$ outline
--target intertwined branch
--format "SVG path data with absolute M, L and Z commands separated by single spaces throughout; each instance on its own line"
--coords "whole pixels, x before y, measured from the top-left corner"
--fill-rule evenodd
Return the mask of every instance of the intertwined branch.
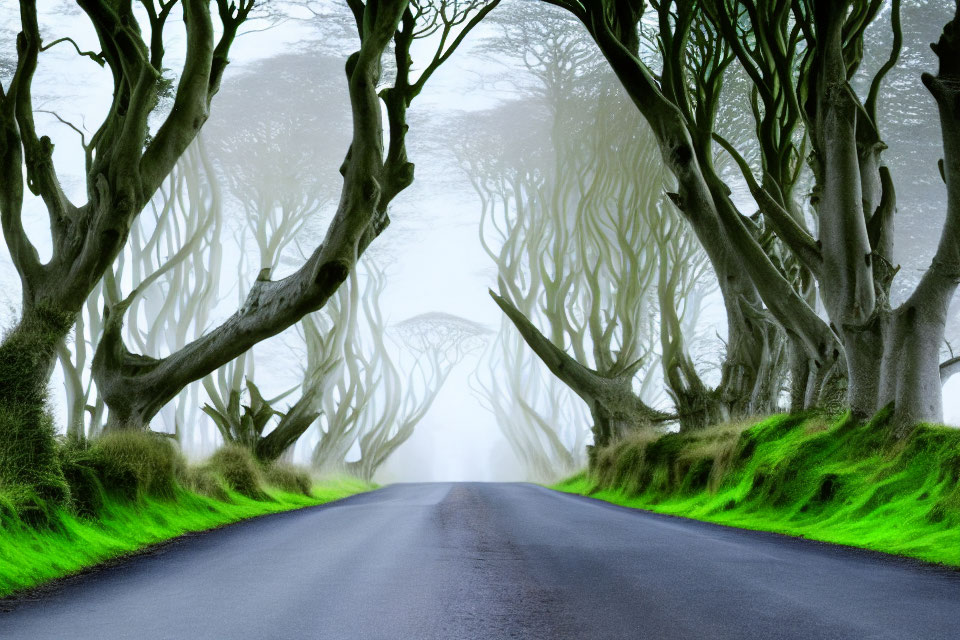
M 407 107 L 436 68 L 462 43 L 467 34 L 498 2 L 457 4 L 440 13 L 440 20 L 461 30 L 448 42 L 441 43 L 417 80 L 412 79 L 410 49 L 415 37 L 418 6 L 403 0 L 350 0 L 361 45 L 347 60 L 346 69 L 353 123 L 351 144 L 341 169 L 344 180 L 338 205 L 322 242 L 295 273 L 273 282 L 265 272 L 252 285 L 241 307 L 227 321 L 168 357 L 156 359 L 130 354 L 119 337 L 120 318 L 107 332 L 94 367 L 99 386 L 115 390 L 107 400 L 119 421 L 142 425 L 187 383 L 202 377 L 245 352 L 256 343 L 296 323 L 303 316 L 322 307 L 344 281 L 365 249 L 389 225 L 388 206 L 413 180 L 413 164 L 408 161 L 405 143 Z M 392 43 L 397 61 L 393 85 L 381 89 L 381 58 Z M 380 105 L 386 105 L 388 129 L 385 146 Z M 463 11 L 473 11 L 472 17 L 463 21 Z

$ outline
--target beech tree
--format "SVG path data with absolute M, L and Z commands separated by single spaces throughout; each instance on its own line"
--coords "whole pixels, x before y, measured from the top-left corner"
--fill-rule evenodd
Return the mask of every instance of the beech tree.
M 471 144 L 456 150 L 459 162 L 477 193 L 481 205 L 480 244 L 496 266 L 497 279 L 512 283 L 522 294 L 511 303 L 547 328 L 547 334 L 566 337 L 563 323 L 567 314 L 543 314 L 540 307 L 562 310 L 581 301 L 575 297 L 561 299 L 580 280 L 571 268 L 555 268 L 552 285 L 546 263 L 539 258 L 551 249 L 551 238 L 557 237 L 558 244 L 571 245 L 566 211 L 537 203 L 551 201 L 551 186 L 544 185 L 539 171 L 547 161 L 541 137 L 548 136 L 549 123 L 537 118 L 541 105 L 518 100 L 481 115 L 470 113 L 466 126 Z M 494 416 L 513 451 L 534 480 L 554 480 L 559 469 L 572 473 L 579 468 L 590 426 L 586 404 L 563 382 L 551 373 L 530 349 L 510 320 L 504 315 L 498 332 L 470 381 L 476 397 Z M 519 124 L 515 129 L 503 126 L 506 121 Z M 559 184 L 551 183 L 559 194 L 565 191 Z M 568 339 L 584 338 L 586 334 L 576 333 Z M 577 343 L 583 354 L 585 345 Z
M 565 20 L 555 20 L 507 34 L 508 50 L 519 51 L 537 80 L 536 91 L 551 119 L 545 155 L 521 145 L 513 151 L 518 158 L 505 169 L 493 162 L 475 159 L 484 151 L 473 151 L 467 167 L 483 204 L 482 243 L 497 264 L 501 293 L 493 296 L 525 340 L 555 375 L 587 402 L 593 418 L 595 443 L 601 447 L 633 428 L 679 419 L 683 428 L 703 427 L 722 418 L 721 404 L 697 373 L 683 339 L 683 330 L 690 330 L 704 292 L 698 288 L 707 272 L 700 251 L 683 225 L 663 204 L 664 173 L 651 135 L 638 125 L 636 116 L 604 73 L 591 73 L 590 45 Z M 569 462 L 555 434 L 541 434 L 545 422 L 522 397 L 515 419 L 502 418 L 507 428 L 524 425 L 508 437 L 514 445 L 532 448 L 517 454 L 543 468 L 543 461 L 557 457 Z M 659 363 L 678 412 L 658 411 L 651 405 Z M 501 415 L 510 416 L 509 404 L 491 396 L 485 401 Z M 481 389 L 505 393 L 495 382 L 481 384 Z M 516 146 L 516 134 L 506 133 L 510 141 L 501 147 Z M 537 328 L 537 322 L 551 327 L 544 333 Z M 501 360 L 519 363 L 508 353 Z M 483 236 L 492 232 L 493 246 Z M 657 313 L 658 296 L 664 307 Z
M 394 451 L 409 438 L 430 407 L 452 369 L 484 333 L 483 328 L 468 321 L 443 314 L 430 314 L 405 320 L 393 330 L 413 357 L 412 362 L 391 352 L 386 339 L 389 331 L 379 303 L 387 283 L 384 271 L 371 259 L 365 257 L 323 309 L 304 317 L 297 326 L 305 345 L 300 396 L 284 411 L 277 406 L 292 390 L 273 398 L 265 398 L 254 381 L 253 361 L 235 362 L 203 380 L 212 404 L 203 407 L 226 441 L 250 448 L 259 460 L 267 462 L 292 454 L 297 441 L 316 425 L 316 440 L 313 444 L 312 465 L 322 472 L 347 472 L 369 480 Z M 359 459 L 347 461 L 352 451 L 359 452 Z
M 0 216 L 5 241 L 23 288 L 19 322 L 0 341 L 0 473 L 3 480 L 35 486 L 43 497 L 62 498 L 63 491 L 57 477 L 52 438 L 44 419 L 44 400 L 48 381 L 57 358 L 57 347 L 69 332 L 77 314 L 123 247 L 133 220 L 149 201 L 203 125 L 227 64 L 229 51 L 240 26 L 252 10 L 253 0 L 216 0 L 219 29 L 214 28 L 210 4 L 205 0 L 151 0 L 142 4 L 147 17 L 144 33 L 130 0 L 112 3 L 95 0 L 78 0 L 78 5 L 97 33 L 101 52 L 77 52 L 112 71 L 113 97 L 109 112 L 85 146 L 86 204 L 75 204 L 64 194 L 52 159 L 53 147 L 50 138 L 36 131 L 32 87 L 41 52 L 52 46 L 76 46 L 68 36 L 44 40 L 39 27 L 36 0 L 21 0 L 16 69 L 0 96 Z M 173 108 L 152 135 L 147 125 L 158 99 L 165 54 L 165 25 L 176 7 L 182 10 L 186 32 L 186 58 L 177 83 Z M 24 185 L 45 204 L 49 217 L 53 248 L 51 258 L 44 264 L 23 227 Z
M 493 415 L 500 430 L 531 481 L 540 482 L 553 482 L 577 472 L 586 464 L 586 447 L 591 433 L 589 412 L 585 403 L 545 367 L 531 351 L 511 321 L 505 315 L 501 326 L 471 380 L 471 387 L 482 405 Z
M 222 197 L 211 162 L 202 140 L 198 139 L 181 158 L 148 207 L 149 212 L 138 217 L 131 229 L 127 245 L 87 300 L 84 311 L 77 315 L 72 340 L 66 341 L 57 350 L 64 374 L 67 399 L 67 437 L 77 440 L 96 435 L 105 425 L 105 406 L 88 372 L 89 359 L 99 342 L 103 327 L 102 306 L 117 303 L 122 297 L 122 282 L 131 288 L 131 316 L 134 320 L 126 325 L 126 338 L 143 349 L 154 352 L 175 351 L 189 340 L 203 333 L 218 299 L 221 264 Z M 194 437 L 204 439 L 203 429 L 197 429 L 199 406 L 199 385 L 191 385 L 166 407 L 161 417 L 166 431 L 185 444 Z
M 675 326 L 669 341 L 674 345 L 666 351 L 672 358 L 664 364 L 665 378 L 676 386 L 671 391 L 680 418 L 689 427 L 711 424 L 728 417 L 773 411 L 777 409 L 786 362 L 782 331 L 759 303 L 759 296 L 740 268 L 732 263 L 727 255 L 729 248 L 721 239 L 711 236 L 711 242 L 717 246 L 713 257 L 722 260 L 719 269 L 711 263 L 728 305 L 728 337 L 720 384 L 714 389 L 703 382 L 689 362 L 682 337 Z M 524 28 L 523 35 L 530 31 L 530 49 L 523 49 L 524 55 L 535 56 L 527 52 L 544 50 L 549 47 L 551 31 L 556 32 L 563 28 L 562 21 L 545 34 L 539 33 L 536 27 Z M 646 165 L 649 154 L 639 153 L 633 157 L 637 163 L 634 170 L 642 176 L 660 168 L 659 164 Z M 568 76 L 589 75 L 591 67 L 589 59 L 571 60 L 565 62 L 580 69 L 564 70 Z M 639 124 L 623 118 L 616 126 L 620 136 L 634 136 Z M 626 410 L 620 428 L 627 429 L 632 424 L 649 422 L 651 416 L 640 410 L 634 417 L 626 417 Z M 545 94 L 577 93 L 577 85 L 567 82 L 557 82 L 554 88 Z M 615 241 L 609 243 L 606 253 L 625 253 L 622 240 L 615 250 Z M 659 192 L 664 186 L 656 185 L 648 193 L 655 194 L 651 206 L 659 206 Z M 709 42 L 702 40 L 696 46 L 707 49 L 700 58 L 709 58 Z M 635 256 L 644 256 L 643 249 L 635 246 L 628 251 Z M 632 394 L 617 394 L 619 398 L 629 399 Z M 609 153 L 599 153 L 601 164 Z M 712 232 L 701 226 L 700 232 L 708 235 Z M 664 282 L 677 284 L 673 278 L 667 278 Z M 639 304 L 640 297 L 634 297 L 633 306 Z M 668 316 L 663 316 L 668 325 L 673 324 Z M 672 416 L 665 414 L 657 419 L 668 419 Z M 563 341 L 553 340 L 555 346 Z
M 413 435 L 414 430 L 429 410 L 454 367 L 469 353 L 481 347 L 487 330 L 474 322 L 448 314 L 436 312 L 419 315 L 394 325 L 393 330 L 412 359 L 391 355 L 384 339 L 388 332 L 380 311 L 369 304 L 370 299 L 365 298 L 364 304 L 371 331 L 372 355 L 364 365 L 364 380 L 368 382 L 374 379 L 367 375 L 369 367 L 380 380 L 373 387 L 360 385 L 356 397 L 359 402 L 360 424 L 357 442 L 360 458 L 347 464 L 348 471 L 369 482 L 392 453 Z
M 609 46 L 597 34 L 605 29 L 592 17 L 606 15 L 601 2 L 578 3 L 559 3 L 583 21 L 609 62 L 615 51 L 643 72 L 639 75 L 657 87 L 667 87 L 669 96 L 682 91 L 679 108 L 666 98 L 661 106 L 653 107 L 656 117 L 640 109 L 658 142 L 665 165 L 677 180 L 677 193 L 670 193 L 706 252 L 726 306 L 727 334 L 725 358 L 721 368 L 721 381 L 713 392 L 717 405 L 714 416 L 739 416 L 776 410 L 780 391 L 778 369 L 782 366 L 783 334 L 772 313 L 774 307 L 785 316 L 793 300 L 800 299 L 792 284 L 776 267 L 757 240 L 758 230 L 741 225 L 742 235 L 727 237 L 707 182 L 679 170 L 672 152 L 680 140 L 687 141 L 684 149 L 698 152 L 697 162 L 718 176 L 710 136 L 717 110 L 721 81 L 730 57 L 717 41 L 708 25 L 699 23 L 692 28 L 692 12 L 682 13 L 677 22 L 683 30 L 679 37 L 673 37 L 671 7 L 659 3 L 664 21 L 655 32 L 653 43 L 643 53 L 655 55 L 661 67 L 655 75 L 641 59 L 641 41 L 637 26 L 645 3 L 627 3 L 639 19 L 621 27 L 623 37 Z M 773 274 L 766 283 L 776 294 L 770 310 L 764 307 L 758 288 L 743 266 L 734 239 L 755 249 L 756 262 Z M 792 313 L 788 324 L 823 325 L 812 311 Z M 731 207 L 728 189 L 717 176 L 715 194 L 722 205 Z M 610 64 L 626 88 L 622 68 Z M 627 87 L 627 94 L 638 104 L 638 94 Z M 688 56 L 688 47 L 697 53 Z M 647 100 L 648 93 L 638 89 Z M 716 418 L 704 420 L 706 425 Z
M 487 201 L 499 194 L 504 221 L 486 220 L 494 230 L 500 230 L 499 247 L 484 247 L 498 265 L 500 295 L 493 296 L 535 353 L 559 379 L 585 401 L 593 418 L 595 444 L 605 444 L 628 423 L 647 423 L 669 419 L 634 392 L 634 378 L 641 369 L 648 375 L 653 369 L 652 347 L 654 338 L 648 293 L 652 277 L 650 254 L 634 250 L 643 243 L 646 230 L 636 210 L 644 196 L 658 191 L 618 182 L 616 150 L 610 154 L 611 137 L 581 135 L 597 119 L 599 128 L 610 126 L 610 94 L 587 89 L 596 77 L 577 78 L 578 66 L 590 60 L 583 43 L 568 32 L 553 33 L 555 24 L 533 28 L 524 54 L 534 58 L 546 110 L 550 114 L 547 130 L 554 149 L 526 155 L 503 175 L 487 181 Z M 549 337 L 540 332 L 532 320 L 542 316 L 550 326 Z M 629 250 L 608 251 L 614 242 Z M 638 199 L 633 206 L 626 202 L 632 195 Z M 655 172 L 640 179 L 656 180 Z M 568 345 L 574 355 L 567 354 L 563 347 Z M 539 154 L 542 164 L 533 161 Z
M 615 169 L 600 156 L 579 149 L 562 152 L 564 157 L 544 176 L 537 176 L 533 167 L 524 167 L 508 178 L 510 185 L 501 208 L 510 215 L 503 223 L 490 225 L 510 230 L 514 237 L 502 238 L 499 249 L 486 248 L 498 263 L 500 294 L 493 296 L 524 339 L 549 369 L 587 403 L 594 421 L 595 439 L 603 445 L 628 425 L 669 420 L 670 416 L 651 407 L 634 389 L 634 379 L 641 370 L 648 380 L 657 363 L 652 350 L 655 338 L 651 304 L 655 262 L 652 252 L 642 250 L 650 238 L 639 209 L 645 205 L 642 186 L 632 194 L 638 201 L 628 202 L 630 187 L 616 184 Z M 549 337 L 540 331 L 532 320 L 542 316 L 550 326 Z M 509 211 L 512 199 L 516 199 L 516 210 Z M 609 249 L 617 243 L 619 251 Z
M 469 33 L 498 2 L 409 2 L 405 0 L 349 1 L 360 40 L 360 49 L 349 57 L 346 67 L 353 125 L 350 147 L 342 167 L 343 183 L 339 203 L 322 242 L 296 272 L 275 282 L 264 269 L 251 287 L 243 304 L 229 319 L 181 349 L 163 358 L 132 354 L 124 343 L 120 330 L 125 309 L 123 303 L 113 306 L 93 365 L 94 375 L 116 423 L 129 428 L 144 428 L 161 407 L 192 381 L 201 378 L 248 350 L 251 346 L 295 324 L 303 316 L 322 307 L 347 277 L 360 255 L 389 224 L 388 205 L 413 181 L 413 165 L 408 159 L 405 145 L 407 108 L 436 70 L 456 49 Z M 436 47 L 428 62 L 414 79 L 410 49 L 416 39 L 436 35 Z M 383 88 L 381 58 L 392 42 L 395 62 L 391 84 Z M 385 109 L 388 132 L 383 132 L 381 108 Z
M 206 331 L 219 297 L 222 262 L 223 199 L 213 167 L 202 139 L 198 139 L 181 159 L 175 177 L 179 181 L 171 184 L 171 193 L 163 198 L 177 198 L 176 211 L 165 221 L 167 229 L 160 242 L 150 243 L 154 240 L 130 242 L 132 253 L 130 267 L 135 296 L 128 314 L 137 321 L 126 324 L 126 339 L 143 351 L 161 353 L 175 351 Z M 194 384 L 184 388 L 159 416 L 166 432 L 171 433 L 185 447 L 195 439 L 206 441 L 206 434 L 199 427 L 200 384 Z M 106 300 L 121 300 L 120 278 L 114 277 L 106 282 L 115 289 Z
M 480 244 L 495 264 L 497 279 L 512 283 L 520 295 L 511 302 L 527 316 L 548 327 L 547 333 L 567 338 L 563 323 L 567 314 L 544 314 L 541 308 L 563 309 L 580 301 L 574 297 L 563 301 L 563 294 L 571 289 L 570 280 L 579 280 L 570 268 L 555 268 L 552 283 L 544 255 L 550 255 L 552 237 L 569 247 L 567 212 L 538 203 L 551 201 L 551 185 L 561 195 L 565 190 L 555 183 L 545 185 L 540 170 L 548 163 L 541 137 L 548 136 L 549 119 L 539 118 L 541 105 L 518 100 L 481 115 L 469 114 L 470 144 L 459 150 L 458 159 L 480 200 L 481 216 L 479 227 Z M 558 474 L 580 468 L 590 424 L 587 405 L 533 353 L 508 317 L 504 315 L 498 332 L 471 378 L 471 387 L 483 406 L 493 414 L 498 426 L 531 478 L 542 481 L 555 480 Z M 570 340 L 586 337 L 581 333 L 574 333 Z M 503 125 L 508 122 L 520 125 L 510 129 Z M 564 265 L 565 257 L 553 263 Z
M 379 308 L 379 299 L 371 300 L 366 307 L 361 304 L 361 297 L 376 296 L 382 289 L 382 281 L 375 276 L 366 282 L 366 291 L 361 287 L 359 275 L 355 269 L 338 293 L 319 314 L 327 313 L 333 321 L 333 326 L 340 330 L 338 345 L 341 355 L 336 372 L 322 390 L 319 419 L 314 423 L 316 439 L 311 438 L 311 466 L 321 472 L 346 472 L 346 458 L 358 439 L 361 424 L 360 419 L 366 391 L 372 392 L 378 381 L 378 371 L 364 356 L 358 335 L 364 323 L 366 309 Z
M 251 351 L 203 379 L 203 385 L 211 402 L 202 409 L 213 421 L 225 441 L 248 447 L 260 461 L 270 462 L 292 454 L 294 446 L 321 415 L 323 397 L 343 371 L 347 340 L 353 335 L 357 324 L 356 312 L 357 298 L 355 277 L 351 276 L 322 310 L 306 316 L 296 325 L 298 335 L 304 343 L 302 374 L 298 398 L 284 412 L 278 409 L 278 403 L 298 388 L 289 389 L 272 398 L 264 398 L 254 381 L 255 369 Z M 248 404 L 241 404 L 246 394 Z
M 304 237 L 320 222 L 335 196 L 328 149 L 317 145 L 316 135 L 324 125 L 333 129 L 324 138 L 330 146 L 347 145 L 348 119 L 337 109 L 349 100 L 339 83 L 340 63 L 327 55 L 282 55 L 259 62 L 222 88 L 219 113 L 208 126 L 215 163 L 232 202 L 239 206 L 239 219 L 233 221 L 240 255 L 234 280 L 239 305 L 243 303 L 255 274 L 272 273 L 291 263 L 299 265 L 304 256 L 297 251 Z M 284 455 L 317 417 L 318 398 L 323 392 L 325 372 L 343 355 L 333 336 L 344 333 L 352 318 L 322 311 L 306 316 L 295 326 L 299 337 L 306 345 L 302 383 L 271 398 L 264 398 L 255 382 L 257 353 L 252 348 L 202 380 L 210 402 L 203 410 L 213 420 L 224 440 L 249 447 L 259 459 L 270 461 Z M 301 394 L 287 410 L 281 412 L 278 402 L 297 391 Z M 304 76 L 319 76 L 312 86 L 302 88 Z M 250 150 L 257 149 L 257 162 L 251 162 Z M 259 108 L 250 109 L 251 100 L 260 99 Z M 301 98 L 295 102 L 288 97 L 296 91 Z
M 298 333 L 303 339 L 306 354 L 299 399 L 284 413 L 276 428 L 261 442 L 256 451 L 257 456 L 263 460 L 273 460 L 285 455 L 292 455 L 294 445 L 322 415 L 324 394 L 343 373 L 346 341 L 357 319 L 347 314 L 357 310 L 347 302 L 354 291 L 345 284 L 322 310 L 304 317 L 297 326 Z M 350 287 L 356 288 L 356 283 L 351 281 Z
M 957 16 L 948 24 L 934 50 L 940 60 L 939 73 L 921 78 L 939 106 L 945 154 L 939 168 L 947 187 L 947 218 L 933 262 L 905 303 L 894 309 L 889 302 L 890 283 L 897 270 L 892 260 L 893 223 L 896 201 L 890 174 L 882 160 L 883 143 L 875 113 L 886 73 L 897 63 L 900 47 L 899 1 L 892 3 L 893 46 L 886 61 L 869 81 L 865 98 L 857 95 L 850 85 L 862 62 L 864 33 L 883 7 L 883 2 L 865 1 L 786 0 L 762 4 L 746 1 L 653 3 L 664 70 L 656 75 L 642 58 L 637 28 L 647 3 L 567 2 L 555 2 L 582 20 L 642 114 L 656 131 L 663 156 L 680 183 L 676 202 L 694 226 L 705 221 L 716 227 L 713 233 L 697 232 L 716 269 L 717 261 L 710 246 L 720 239 L 737 250 L 731 260 L 738 262 L 770 312 L 807 354 L 812 379 L 824 379 L 834 365 L 845 366 L 848 405 L 861 416 L 893 403 L 900 424 L 942 419 L 939 358 L 948 305 L 957 283 L 956 189 L 956 115 L 950 106 L 956 98 L 958 38 Z M 765 160 L 760 180 L 735 147 L 715 135 L 711 91 L 720 86 L 722 78 L 706 83 L 687 72 L 686 42 L 694 24 L 705 24 L 715 32 L 727 53 L 718 60 L 738 63 L 757 86 L 758 140 L 775 142 L 785 123 L 797 123 L 786 132 L 802 127 L 810 146 L 815 185 L 811 201 L 818 227 L 816 238 L 792 214 L 770 163 Z M 748 224 L 729 199 L 730 188 L 712 168 L 709 153 L 714 139 L 735 158 L 765 220 L 801 264 L 816 278 L 830 324 L 821 320 L 810 305 L 789 287 L 790 282 L 764 255 Z M 802 51 L 792 66 L 782 52 Z
M 442 313 L 421 314 L 389 327 L 380 307 L 380 299 L 387 282 L 385 272 L 370 259 L 361 262 L 364 282 L 361 288 L 359 274 L 351 275 L 350 288 L 358 293 L 341 301 L 353 320 L 348 326 L 342 345 L 343 354 L 337 374 L 327 378 L 312 459 L 313 467 L 322 472 L 347 472 L 370 481 L 380 466 L 410 437 L 433 403 L 454 367 L 469 353 L 482 346 L 487 329 L 466 319 Z M 396 336 L 400 345 L 399 353 L 387 343 L 390 335 Z M 356 459 L 348 460 L 353 454 L 359 454 Z
M 64 339 L 57 347 L 58 360 L 64 375 L 64 386 L 67 414 L 66 435 L 69 440 L 75 442 L 81 441 L 97 433 L 105 412 L 105 405 L 96 393 L 93 381 L 87 374 L 87 365 L 102 331 L 102 317 L 100 299 L 103 292 L 102 282 L 94 288 L 84 310 L 76 316 L 73 339 Z

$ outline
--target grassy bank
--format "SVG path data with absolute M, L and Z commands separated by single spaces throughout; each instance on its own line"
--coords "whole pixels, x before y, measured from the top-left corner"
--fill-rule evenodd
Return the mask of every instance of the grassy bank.
M 865 424 L 845 417 L 777 415 L 755 424 L 721 426 L 690 434 L 639 435 L 599 452 L 595 471 L 578 475 L 553 487 L 558 490 L 590 496 L 621 505 L 750 529 L 765 530 L 892 553 L 960 567 L 960 430 L 937 426 L 920 426 L 904 439 L 893 438 L 883 412 Z
M 188 466 L 170 444 L 141 434 L 110 439 L 81 450 L 66 450 L 60 453 L 73 498 L 67 505 L 50 506 L 24 499 L 15 491 L 0 489 L 0 598 L 190 532 L 203 531 L 251 517 L 325 503 L 373 488 L 358 480 L 338 477 L 315 483 L 303 472 L 287 466 L 261 467 L 245 451 L 226 447 L 201 465 Z M 25 502 L 31 509 L 20 509 Z

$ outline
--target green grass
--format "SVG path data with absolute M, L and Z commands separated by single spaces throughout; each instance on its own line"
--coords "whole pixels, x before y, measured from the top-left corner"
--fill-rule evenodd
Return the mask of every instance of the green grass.
M 166 497 L 145 496 L 133 501 L 107 494 L 95 517 L 83 517 L 68 509 L 56 509 L 52 515 L 52 526 L 39 528 L 9 518 L 0 528 L 0 597 L 56 579 L 186 533 L 203 531 L 252 517 L 325 503 L 371 489 L 367 483 L 349 478 L 335 478 L 314 485 L 311 496 L 266 488 L 266 500 L 253 499 L 231 490 L 226 490 L 227 502 L 202 495 L 178 486 Z
M 690 434 L 638 435 L 599 452 L 595 468 L 555 485 L 554 489 L 593 497 L 616 504 L 749 529 L 764 530 L 891 553 L 960 567 L 960 430 L 924 424 L 902 439 L 894 437 L 885 412 L 864 423 L 845 416 L 830 419 L 822 416 L 777 415 L 751 425 L 725 425 Z

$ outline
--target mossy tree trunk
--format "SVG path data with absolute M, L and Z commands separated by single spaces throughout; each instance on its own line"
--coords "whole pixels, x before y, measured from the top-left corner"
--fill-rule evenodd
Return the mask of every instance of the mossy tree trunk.
M 53 161 L 53 145 L 49 137 L 37 134 L 31 86 L 43 45 L 35 0 L 21 0 L 16 70 L 5 91 L 0 88 L 0 217 L 4 238 L 23 287 L 23 308 L 19 325 L 0 342 L 2 373 L 16 378 L 0 386 L 0 407 L 14 409 L 25 401 L 34 406 L 43 395 L 54 365 L 57 345 L 68 336 L 73 319 L 124 245 L 133 220 L 145 206 L 204 123 L 227 62 L 227 55 L 238 29 L 252 7 L 251 1 L 241 1 L 239 7 L 225 0 L 216 0 L 222 27 L 217 41 L 207 0 L 182 0 L 186 29 L 186 56 L 172 109 L 153 137 L 148 137 L 148 120 L 156 105 L 164 61 L 163 28 L 175 1 L 147 14 L 151 35 L 149 45 L 144 39 L 130 3 L 113 6 L 82 0 L 78 4 L 96 31 L 102 51 L 80 53 L 112 71 L 114 100 L 102 124 L 83 146 L 86 158 L 87 204 L 75 205 L 63 192 Z M 33 406 L 20 429 L 14 422 L 0 429 L 0 447 L 12 455 L 21 449 L 24 459 L 39 466 L 30 473 L 43 474 L 52 446 L 52 431 L 33 418 L 42 408 Z M 24 184 L 43 201 L 49 215 L 53 256 L 43 264 L 23 225 Z
M 633 378 L 636 370 L 629 369 L 611 377 L 586 367 L 548 339 L 507 298 L 490 291 L 490 295 L 519 331 L 524 340 L 550 370 L 555 375 L 581 397 L 587 405 L 593 418 L 594 448 L 602 448 L 616 441 L 628 433 L 676 419 L 676 415 L 671 415 L 648 406 L 633 390 Z

